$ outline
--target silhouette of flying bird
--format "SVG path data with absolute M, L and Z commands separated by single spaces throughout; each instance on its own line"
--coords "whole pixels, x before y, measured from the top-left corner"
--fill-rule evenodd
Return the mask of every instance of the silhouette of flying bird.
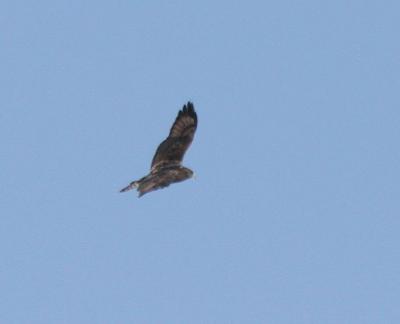
M 188 102 L 179 112 L 170 130 L 169 135 L 158 147 L 152 161 L 150 173 L 139 180 L 131 182 L 128 186 L 119 191 L 124 192 L 136 188 L 139 193 L 139 197 L 149 192 L 166 187 L 173 183 L 184 181 L 194 176 L 193 171 L 181 165 L 185 153 L 193 140 L 197 125 L 197 115 L 191 102 Z

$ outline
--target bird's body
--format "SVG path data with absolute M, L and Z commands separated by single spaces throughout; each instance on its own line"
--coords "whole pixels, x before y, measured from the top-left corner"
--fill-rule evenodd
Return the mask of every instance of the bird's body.
M 174 123 L 171 128 L 169 135 L 158 147 L 152 161 L 150 173 L 139 180 L 131 182 L 128 186 L 122 189 L 121 193 L 132 189 L 137 188 L 140 197 L 146 193 L 169 186 L 170 184 L 187 180 L 193 176 L 193 171 L 181 165 L 182 160 L 186 151 L 192 142 L 197 126 L 197 115 L 191 102 L 188 102 L 178 114 Z

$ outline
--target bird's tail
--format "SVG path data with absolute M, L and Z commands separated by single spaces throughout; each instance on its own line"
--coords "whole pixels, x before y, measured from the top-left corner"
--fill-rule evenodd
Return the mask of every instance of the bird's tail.
M 138 187 L 139 184 L 138 181 L 134 181 L 132 182 L 126 187 L 120 190 L 120 192 L 125 192 Z

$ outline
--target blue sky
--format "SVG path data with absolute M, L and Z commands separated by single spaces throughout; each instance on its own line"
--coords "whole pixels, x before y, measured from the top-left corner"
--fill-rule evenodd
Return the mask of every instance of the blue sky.
M 400 323 L 400 275 L 399 247 L 400 119 L 400 44 L 398 40 L 400 5 L 395 1 L 218 1 L 85 1 L 10 1 L 0 4 L 1 45 L 0 104 L 1 167 L 0 172 L 0 323 L 9 323 L 373 323 Z M 118 194 L 120 188 L 146 174 L 156 146 L 165 138 L 178 111 L 187 100 L 193 100 L 200 119 L 197 134 L 183 164 L 195 170 L 197 178 L 138 198 L 134 192 Z

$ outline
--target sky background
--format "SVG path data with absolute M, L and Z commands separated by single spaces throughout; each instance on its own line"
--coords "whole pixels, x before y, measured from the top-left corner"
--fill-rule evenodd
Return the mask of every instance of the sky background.
M 0 140 L 0 323 L 294 323 L 400 323 L 400 150 L 400 82 L 399 1 L 391 1 L 113 1 L 14 1 L 0 3 Z M 197 178 L 137 198 L 136 192 L 118 193 L 122 187 L 146 174 L 157 145 L 165 138 L 178 111 L 188 99 L 194 102 L 200 120 L 194 142 L 183 163 L 195 171 Z

